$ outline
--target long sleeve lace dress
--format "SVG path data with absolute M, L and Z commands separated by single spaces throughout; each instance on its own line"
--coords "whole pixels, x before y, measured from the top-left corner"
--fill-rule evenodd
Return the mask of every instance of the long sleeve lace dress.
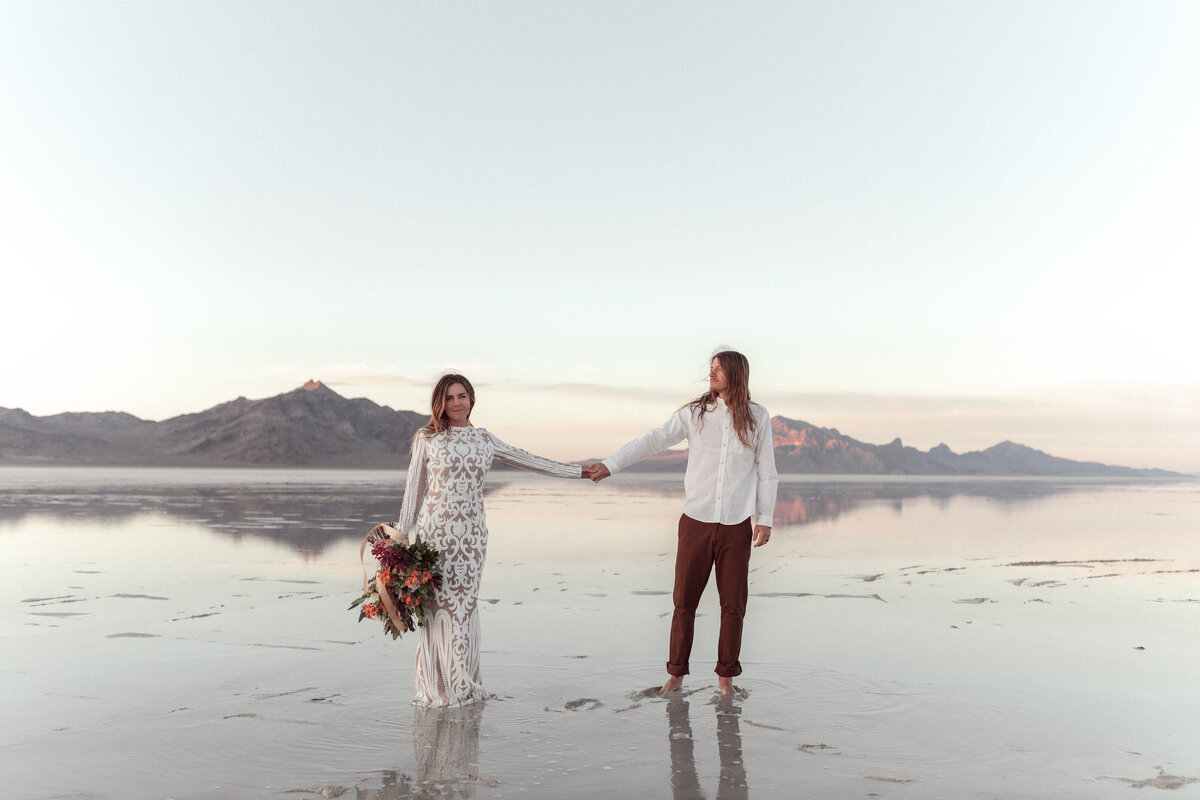
M 551 461 L 505 444 L 484 428 L 452 427 L 438 434 L 420 433 L 414 443 L 400 519 L 400 530 L 412 539 L 414 533 L 440 551 L 444 582 L 426 613 L 426 625 L 420 628 L 415 658 L 415 706 L 458 706 L 489 698 L 481 680 L 478 596 L 488 537 L 483 500 L 483 481 L 495 457 L 510 465 L 554 477 L 581 478 L 581 466 Z

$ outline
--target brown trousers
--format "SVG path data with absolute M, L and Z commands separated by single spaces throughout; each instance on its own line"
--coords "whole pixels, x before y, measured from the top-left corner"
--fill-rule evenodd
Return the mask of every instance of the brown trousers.
M 673 599 L 674 607 L 670 639 L 670 659 L 666 665 L 669 675 L 680 676 L 688 674 L 694 631 L 695 612 L 714 566 L 721 610 L 721 615 L 716 672 L 718 676 L 733 677 L 742 674 L 739 658 L 743 624 L 748 594 L 748 572 L 753 534 L 750 518 L 735 525 L 703 523 L 684 515 L 680 519 Z

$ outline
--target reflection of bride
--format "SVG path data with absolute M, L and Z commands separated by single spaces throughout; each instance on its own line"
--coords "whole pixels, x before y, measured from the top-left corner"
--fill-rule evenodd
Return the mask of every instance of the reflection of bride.
M 478 777 L 478 752 L 483 702 L 452 708 L 420 707 L 414 708 L 413 743 L 417 772 L 415 782 L 410 776 L 389 772 L 384 774 L 381 786 L 377 789 L 359 789 L 356 794 L 357 800 L 411 800 L 422 797 L 435 796 L 441 798 L 474 798 L 476 785 L 494 786 L 495 782 Z
M 436 783 L 446 785 L 447 791 L 444 796 L 469 797 L 474 795 L 474 784 L 482 781 L 477 777 L 479 740 L 483 704 L 472 704 L 467 706 L 447 709 L 417 707 L 415 711 L 413 730 L 413 744 L 418 773 L 418 785 Z
M 732 697 L 723 696 L 716 705 L 717 727 L 717 743 L 720 762 L 720 771 L 716 800 L 746 800 L 749 795 L 742 752 L 739 718 L 741 710 Z M 672 797 L 678 800 L 693 800 L 704 797 L 700 789 L 694 754 L 694 742 L 689 716 L 689 702 L 681 696 L 673 696 L 668 700 L 667 709 L 670 735 L 671 777 Z

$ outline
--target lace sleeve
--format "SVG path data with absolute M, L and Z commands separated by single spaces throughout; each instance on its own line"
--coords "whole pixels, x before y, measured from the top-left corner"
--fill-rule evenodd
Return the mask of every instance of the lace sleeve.
M 399 530 L 407 536 L 415 525 L 418 513 L 427 488 L 427 457 L 428 435 L 419 433 L 414 441 L 408 470 L 399 523 Z
M 486 433 L 495 451 L 495 457 L 509 465 L 551 477 L 570 478 L 582 478 L 582 466 L 575 464 L 569 464 L 539 457 L 527 451 L 510 446 L 499 439 L 491 432 Z

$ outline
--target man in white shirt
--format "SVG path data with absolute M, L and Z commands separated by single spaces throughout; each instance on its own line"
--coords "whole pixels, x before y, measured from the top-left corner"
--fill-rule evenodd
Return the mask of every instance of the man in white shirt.
M 732 679 L 743 671 L 739 660 L 743 621 L 748 594 L 748 572 L 751 548 L 765 544 L 770 538 L 778 478 L 775 468 L 771 424 L 767 409 L 750 401 L 748 359 L 734 351 L 720 351 L 711 359 L 709 391 L 680 409 L 665 425 L 631 441 L 603 462 L 585 468 L 585 476 L 597 481 L 686 439 L 689 452 L 685 483 L 685 504 L 679 525 L 668 677 L 661 692 L 678 691 L 689 668 L 696 608 L 714 566 L 721 607 L 717 673 L 722 694 L 734 693 Z

